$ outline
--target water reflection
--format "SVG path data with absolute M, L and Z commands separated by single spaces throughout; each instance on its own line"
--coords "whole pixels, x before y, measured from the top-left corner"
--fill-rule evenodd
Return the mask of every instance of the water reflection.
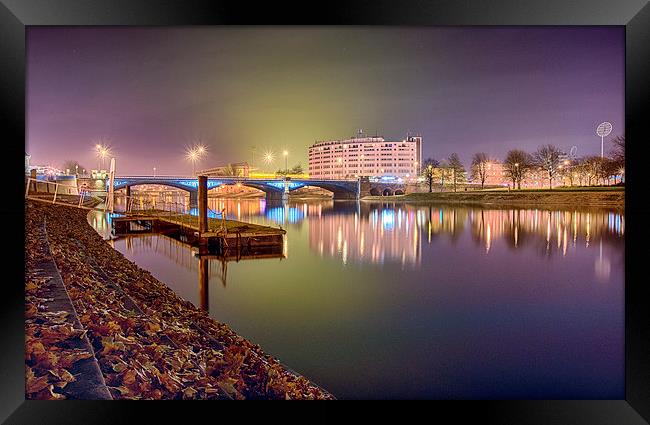
M 309 222 L 310 248 L 319 254 L 339 257 L 344 264 L 354 260 L 379 264 L 389 261 L 396 261 L 402 264 L 419 265 L 422 260 L 422 244 L 434 244 L 437 238 L 445 234 L 453 245 L 468 228 L 473 241 L 484 248 L 484 254 L 489 256 L 492 245 L 501 240 L 512 249 L 520 249 L 533 245 L 540 256 L 549 256 L 559 252 L 563 256 L 572 254 L 569 248 L 581 244 L 587 248 L 594 237 L 603 238 L 609 242 L 621 242 L 624 235 L 624 216 L 621 212 L 601 211 L 486 210 L 478 208 L 397 206 L 389 205 L 361 205 L 360 212 L 345 214 L 319 215 L 319 219 Z
M 198 297 L 193 296 L 189 298 L 198 300 L 197 306 L 209 311 L 208 293 L 209 281 L 218 280 L 224 288 L 227 286 L 228 262 L 238 262 L 247 260 L 270 259 L 281 259 L 286 258 L 287 250 L 286 246 L 282 247 L 272 246 L 250 248 L 242 247 L 237 250 L 226 250 L 222 255 L 198 255 L 198 249 L 170 235 L 148 234 L 132 234 L 125 237 L 112 238 L 108 241 L 112 246 L 118 249 L 131 258 L 145 256 L 152 254 L 160 258 L 165 258 L 180 268 L 194 272 L 198 278 Z M 98 224 L 102 221 L 91 218 L 91 224 Z
M 240 334 L 261 345 L 265 350 L 342 398 L 620 398 L 624 393 L 624 243 L 625 223 L 623 211 L 596 208 L 563 210 L 510 209 L 358 202 L 268 202 L 258 199 L 209 199 L 211 210 L 225 210 L 227 217 L 261 224 L 280 225 L 287 230 L 283 251 L 274 259 L 195 257 L 189 246 L 163 235 L 136 235 L 112 241 L 117 250 L 170 286 L 179 296 L 210 312 L 211 316 L 232 326 Z M 97 230 L 110 228 L 110 218 L 98 212 L 88 218 Z
M 476 207 L 402 205 L 389 203 L 341 202 L 336 204 L 331 200 L 311 202 L 291 201 L 268 202 L 264 199 L 208 199 L 212 215 L 216 211 L 224 211 L 228 219 L 250 220 L 260 224 L 300 227 L 304 221 L 308 223 L 309 248 L 318 255 L 338 258 L 344 265 L 352 261 L 379 264 L 395 262 L 405 266 L 416 267 L 421 264 L 423 244 L 430 245 L 443 235 L 454 245 L 468 229 L 475 244 L 483 247 L 484 255 L 489 255 L 494 244 L 500 242 L 514 250 L 532 247 L 540 256 L 571 255 L 579 244 L 587 248 L 595 241 L 604 239 L 606 243 L 622 243 L 625 227 L 624 214 L 620 211 L 594 209 L 555 211 L 536 209 L 488 209 Z M 98 216 L 92 224 L 102 234 L 110 234 L 110 217 Z M 604 257 L 597 269 L 599 276 L 607 277 L 609 259 Z M 186 210 L 197 214 L 196 209 L 189 208 L 189 197 L 176 197 L 183 200 Z M 283 255 L 288 256 L 288 240 Z

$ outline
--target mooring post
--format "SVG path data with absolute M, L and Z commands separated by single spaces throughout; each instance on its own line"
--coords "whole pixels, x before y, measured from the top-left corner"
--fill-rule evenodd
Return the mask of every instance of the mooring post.
M 207 199 L 207 176 L 198 176 L 198 208 L 199 212 L 198 216 L 199 226 L 199 233 L 204 233 L 208 231 Z
M 200 308 L 205 311 L 209 311 L 209 294 L 208 290 L 209 278 L 209 263 L 207 258 L 203 257 L 204 258 L 199 257 L 199 288 Z

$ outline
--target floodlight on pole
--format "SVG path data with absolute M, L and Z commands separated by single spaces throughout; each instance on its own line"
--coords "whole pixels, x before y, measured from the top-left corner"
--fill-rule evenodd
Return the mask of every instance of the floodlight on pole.
M 608 122 L 604 122 L 600 124 L 599 124 L 596 129 L 596 134 L 601 137 L 601 158 L 605 157 L 604 156 L 604 137 L 608 136 L 611 132 L 613 128 L 612 124 Z

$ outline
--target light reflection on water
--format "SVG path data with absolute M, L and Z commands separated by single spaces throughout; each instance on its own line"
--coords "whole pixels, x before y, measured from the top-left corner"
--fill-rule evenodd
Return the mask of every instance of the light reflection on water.
M 259 199 L 240 200 L 208 199 L 212 211 L 224 210 L 229 218 L 284 227 L 288 231 L 282 258 L 234 262 L 207 261 L 207 282 L 200 282 L 198 261 L 187 246 L 164 236 L 142 235 L 113 241 L 115 248 L 165 282 L 184 298 L 209 308 L 211 316 L 226 323 L 289 365 L 343 398 L 390 397 L 443 398 L 623 398 L 623 270 L 625 219 L 622 211 L 603 209 L 556 210 L 530 209 L 489 209 L 466 207 L 323 201 L 276 203 Z M 88 218 L 99 232 L 110 231 L 110 219 L 98 213 Z

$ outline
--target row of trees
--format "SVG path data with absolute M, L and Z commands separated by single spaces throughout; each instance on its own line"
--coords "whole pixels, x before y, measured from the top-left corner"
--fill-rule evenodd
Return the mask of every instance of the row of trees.
M 293 168 L 289 169 L 279 169 L 276 171 L 276 175 L 281 175 L 298 174 L 302 174 L 304 171 L 301 164 L 296 164 Z
M 625 137 L 619 136 L 612 141 L 612 147 L 609 158 L 592 155 L 576 159 L 567 158 L 566 154 L 559 148 L 550 144 L 541 146 L 532 154 L 519 149 L 509 150 L 502 164 L 504 177 L 512 182 L 513 187 L 521 188 L 521 182 L 533 173 L 540 173 L 552 189 L 553 182 L 559 178 L 568 180 L 570 186 L 577 185 L 607 184 L 613 177 L 615 185 L 617 177 L 624 175 L 625 157 Z M 457 154 L 453 153 L 445 160 L 440 161 L 430 158 L 424 161 L 422 172 L 429 185 L 429 192 L 432 192 L 433 180 L 439 180 L 444 187 L 445 180 L 451 181 L 456 192 L 457 183 L 466 181 L 467 173 Z M 473 155 L 470 171 L 470 177 L 481 184 L 482 189 L 488 177 L 490 168 L 497 160 L 490 158 L 485 152 L 480 152 Z
M 533 172 L 540 172 L 548 182 L 550 188 L 552 188 L 553 182 L 558 179 L 567 180 L 570 186 L 579 185 L 605 184 L 613 178 L 615 184 L 618 176 L 623 176 L 625 164 L 625 137 L 619 136 L 612 141 L 613 146 L 608 157 L 603 157 L 592 155 L 575 159 L 566 157 L 563 151 L 555 146 L 550 144 L 542 146 L 532 154 L 519 150 L 512 150 L 508 152 L 503 163 L 504 176 L 513 182 L 513 187 L 521 188 L 521 182 Z
M 450 181 L 453 185 L 454 191 L 456 191 L 458 183 L 466 182 L 467 178 L 467 173 L 457 153 L 452 153 L 448 158 L 441 161 L 439 161 L 433 158 L 429 158 L 424 161 L 422 171 L 424 176 L 428 182 L 429 186 L 429 192 L 432 192 L 433 180 L 439 180 L 444 187 L 445 180 Z

